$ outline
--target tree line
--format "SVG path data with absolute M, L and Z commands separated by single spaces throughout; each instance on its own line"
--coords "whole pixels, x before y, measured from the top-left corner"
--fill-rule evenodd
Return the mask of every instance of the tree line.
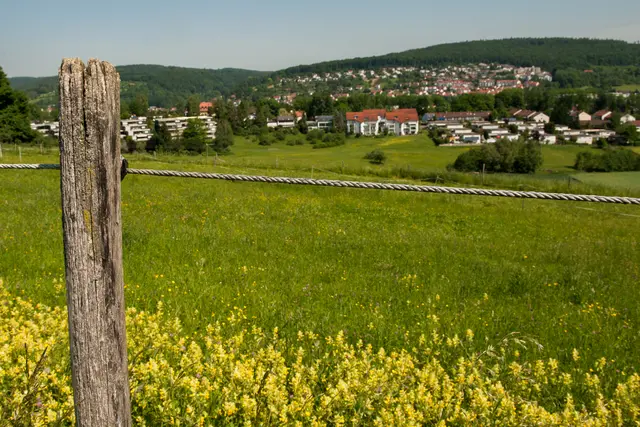
M 475 63 L 498 63 L 519 66 L 538 66 L 548 70 L 570 68 L 582 70 L 597 66 L 628 66 L 640 64 L 640 44 L 614 40 L 579 38 L 509 38 L 511 39 L 471 41 L 444 44 L 385 55 L 324 62 L 287 68 L 276 74 L 289 76 L 299 74 L 332 72 L 353 69 L 372 69 L 396 66 L 436 66 L 461 65 Z
M 32 112 L 27 96 L 23 92 L 17 91 L 12 88 L 6 75 L 0 66 L 0 143 L 31 143 L 35 141 L 39 138 L 39 134 L 30 128 L 30 119 Z

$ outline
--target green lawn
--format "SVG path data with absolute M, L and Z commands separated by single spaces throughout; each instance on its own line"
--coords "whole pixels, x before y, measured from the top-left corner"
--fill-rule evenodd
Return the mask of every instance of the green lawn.
M 585 183 L 590 184 L 601 185 L 623 189 L 631 189 L 640 188 L 640 172 L 615 172 L 611 173 L 579 173 L 572 176 Z
M 248 165 L 264 167 L 275 167 L 277 161 L 278 167 L 297 169 L 314 167 L 328 169 L 335 169 L 344 166 L 349 169 L 366 168 L 371 166 L 364 158 L 365 154 L 375 149 L 380 149 L 386 153 L 389 158 L 383 168 L 406 167 L 428 171 L 442 171 L 463 152 L 468 151 L 469 147 L 438 147 L 425 134 L 409 136 L 378 138 L 349 138 L 346 145 L 327 149 L 313 149 L 311 144 L 299 146 L 287 146 L 284 142 L 264 147 L 244 138 L 236 138 L 236 142 L 232 149 L 233 154 L 221 160 L 231 165 Z M 543 151 L 545 162 L 542 169 L 557 172 L 567 172 L 574 163 L 576 153 L 589 148 L 573 146 L 551 147 L 544 146 Z
M 640 85 L 637 85 L 632 84 L 628 85 L 623 85 L 615 87 L 616 90 L 626 92 L 633 92 L 637 90 L 640 90 Z
M 188 331 L 200 331 L 213 317 L 223 318 L 239 307 L 257 325 L 268 330 L 278 325 L 284 337 L 294 337 L 299 330 L 312 330 L 324 337 L 344 329 L 348 341 L 362 341 L 387 348 L 412 348 L 420 335 L 436 328 L 447 336 L 473 329 L 479 343 L 494 344 L 513 331 L 538 340 L 545 347 L 541 352 L 523 351 L 523 358 L 557 358 L 562 362 L 569 361 L 573 348 L 580 349 L 585 370 L 598 358 L 614 359 L 619 371 L 634 372 L 640 367 L 640 297 L 637 286 L 640 281 L 640 247 L 638 240 L 638 207 L 437 195 L 129 176 L 123 182 L 123 218 L 126 295 L 128 305 L 151 311 L 161 300 L 170 314 L 180 316 Z M 3 171 L 0 192 L 0 276 L 12 292 L 52 305 L 64 304 L 62 281 L 63 265 L 58 171 Z M 136 167 L 153 167 L 159 164 L 137 159 Z M 353 153 L 372 147 L 343 147 Z M 329 150 L 312 155 L 331 159 Z M 280 147 L 282 153 L 296 150 Z

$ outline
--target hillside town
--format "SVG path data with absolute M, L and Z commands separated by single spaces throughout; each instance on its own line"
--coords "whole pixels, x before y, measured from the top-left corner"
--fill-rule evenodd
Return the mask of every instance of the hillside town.
M 315 73 L 277 79 L 267 88 L 276 93 L 272 97 L 279 102 L 293 103 L 299 93 L 311 93 L 329 88 L 333 99 L 348 97 L 353 93 L 361 92 L 385 95 L 391 97 L 406 95 L 438 95 L 447 97 L 471 93 L 496 94 L 506 89 L 538 87 L 543 82 L 553 80 L 550 72 L 544 71 L 539 67 L 517 67 L 512 65 L 479 63 L 462 66 L 427 67 L 393 67 L 377 69 L 363 69 L 319 74 Z
M 355 112 L 346 112 L 345 117 L 347 135 L 369 136 L 390 135 L 416 135 L 422 130 L 427 130 L 432 138 L 440 145 L 452 145 L 494 143 L 500 139 L 516 140 L 522 137 L 535 139 L 544 144 L 565 144 L 569 143 L 592 145 L 600 139 L 611 139 L 617 136 L 615 130 L 611 129 L 614 112 L 609 110 L 602 110 L 591 113 L 574 109 L 569 113 L 575 126 L 551 124 L 549 115 L 542 112 L 513 108 L 506 119 L 493 119 L 491 111 L 467 112 L 440 112 L 426 113 L 420 118 L 416 109 L 396 109 L 389 111 L 382 109 L 372 109 Z M 217 124 L 215 117 L 209 114 L 211 103 L 203 102 L 200 106 L 201 115 L 195 116 L 169 117 L 132 117 L 121 121 L 121 137 L 124 141 L 127 137 L 136 142 L 147 142 L 151 137 L 154 123 L 165 124 L 172 137 L 180 137 L 190 120 L 198 120 L 202 122 L 208 139 L 215 139 Z M 331 115 L 321 115 L 307 119 L 304 111 L 295 111 L 290 114 L 280 115 L 267 121 L 267 128 L 275 130 L 297 127 L 301 120 L 305 119 L 308 130 L 333 131 L 335 117 Z M 44 135 L 58 138 L 59 134 L 59 122 L 32 123 L 30 127 Z M 618 114 L 617 121 L 623 125 L 633 125 L 640 133 L 640 119 L 630 114 Z M 251 113 L 245 118 L 249 121 L 255 120 L 255 114 Z

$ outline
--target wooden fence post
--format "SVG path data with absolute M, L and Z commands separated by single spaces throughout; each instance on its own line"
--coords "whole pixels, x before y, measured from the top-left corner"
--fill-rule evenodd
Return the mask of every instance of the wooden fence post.
M 60 98 L 60 148 L 62 211 L 71 363 L 75 405 L 76 425 L 82 427 L 131 426 L 130 394 L 128 380 L 122 254 L 120 159 L 120 78 L 112 64 L 91 59 L 86 67 L 80 59 L 64 59 L 59 72 Z

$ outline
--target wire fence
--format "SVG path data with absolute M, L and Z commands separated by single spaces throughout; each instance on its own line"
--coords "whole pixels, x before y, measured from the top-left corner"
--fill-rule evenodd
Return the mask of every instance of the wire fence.
M 445 194 L 503 197 L 525 199 L 587 202 L 632 205 L 640 205 L 640 198 L 559 193 L 553 193 L 530 191 L 520 191 L 493 189 L 420 185 L 372 182 L 316 179 L 310 178 L 283 177 L 195 172 L 181 171 L 126 168 L 124 174 L 152 176 L 223 180 L 227 181 L 303 185 L 329 187 L 385 190 Z M 58 164 L 0 164 L 0 169 L 29 170 L 50 170 L 61 169 Z

